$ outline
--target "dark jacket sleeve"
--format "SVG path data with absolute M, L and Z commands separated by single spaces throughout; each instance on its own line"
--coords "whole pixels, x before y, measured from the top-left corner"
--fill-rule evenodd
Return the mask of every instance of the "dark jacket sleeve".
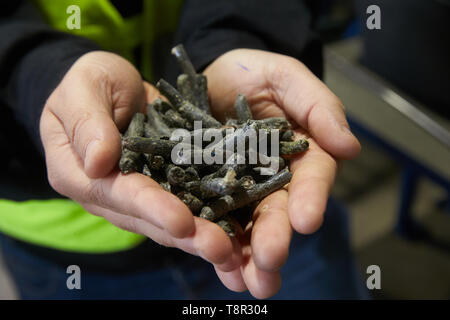
M 223 53 L 238 48 L 251 48 L 271 51 L 295 57 L 303 62 L 318 75 L 322 75 L 322 62 L 321 45 L 317 36 L 311 31 L 312 17 L 307 5 L 303 1 L 297 0 L 284 0 L 280 1 L 266 0 L 186 0 L 181 15 L 178 31 L 175 38 L 175 43 L 183 43 L 196 68 L 201 70 Z
M 96 45 L 88 40 L 53 30 L 43 22 L 36 8 L 29 1 L 5 1 L 0 12 L 0 108 L 10 108 L 14 117 L 24 127 L 38 148 L 42 150 L 39 134 L 39 118 L 46 100 L 70 67 L 80 56 L 90 51 L 98 49 Z

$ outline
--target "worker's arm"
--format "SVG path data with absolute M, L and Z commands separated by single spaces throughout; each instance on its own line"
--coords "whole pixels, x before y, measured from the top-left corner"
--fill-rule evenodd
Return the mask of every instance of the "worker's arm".
M 298 134 L 308 135 L 311 147 L 305 154 L 292 159 L 290 167 L 293 177 L 287 190 L 282 189 L 270 195 L 259 204 L 254 213 L 252 222 L 234 243 L 235 251 L 241 253 L 241 264 L 232 269 L 229 265 L 215 265 L 216 272 L 224 284 L 233 291 L 249 290 L 255 297 L 263 298 L 276 294 L 281 284 L 280 270 L 287 258 L 293 229 L 301 234 L 308 234 L 317 230 L 322 223 L 328 197 L 334 181 L 338 159 L 352 158 L 359 153 L 360 145 L 349 129 L 341 102 L 307 67 L 311 68 L 317 75 L 321 75 L 321 48 L 311 31 L 308 11 L 301 1 L 239 0 L 187 0 L 177 40 L 184 43 L 198 69 L 206 68 L 205 73 L 207 77 L 213 113 L 217 115 L 228 114 L 238 93 L 245 94 L 255 117 L 286 116 L 292 121 Z M 251 48 L 260 50 L 238 49 Z

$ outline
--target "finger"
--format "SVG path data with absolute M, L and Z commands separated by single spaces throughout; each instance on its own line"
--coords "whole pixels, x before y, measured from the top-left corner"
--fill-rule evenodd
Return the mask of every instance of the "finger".
M 266 76 L 270 85 L 273 89 L 274 97 L 279 105 L 298 123 L 311 134 L 321 147 L 336 157 L 344 159 L 352 158 L 358 155 L 360 151 L 360 145 L 358 141 L 351 132 L 344 113 L 344 109 L 341 102 L 308 68 L 298 61 L 294 59 L 289 59 L 284 56 L 278 56 L 278 59 L 271 59 L 272 63 L 267 64 Z
M 86 199 L 91 202 L 96 203 L 104 207 L 113 209 L 144 220 L 167 230 L 173 237 L 182 238 L 187 236 L 194 232 L 194 222 L 192 214 L 185 204 L 174 195 L 162 189 L 158 183 L 139 173 L 133 173 L 124 175 L 116 170 L 104 178 L 91 180 L 86 190 Z
M 188 237 L 181 239 L 175 238 L 165 230 L 159 228 L 144 220 L 123 214 L 95 205 L 88 204 L 84 207 L 90 212 L 103 217 L 113 224 L 124 230 L 144 235 L 163 246 L 179 248 L 187 253 L 201 257 L 210 263 L 217 264 L 223 263 L 230 257 L 232 249 L 231 244 L 227 239 L 220 236 L 221 232 L 215 225 L 203 219 L 196 217 L 195 224 L 195 232 Z
M 122 229 L 133 233 L 137 233 L 148 237 L 154 241 L 160 244 L 165 246 L 169 246 L 170 241 L 169 240 L 170 236 L 167 231 L 144 220 L 125 214 L 90 203 L 82 204 L 83 208 L 90 213 L 97 216 L 102 217 L 114 225 Z
M 288 215 L 288 191 L 281 189 L 262 200 L 256 209 L 254 216 L 253 229 L 251 237 L 252 257 L 254 262 L 258 269 L 268 271 L 278 271 L 286 261 L 289 253 L 289 246 L 292 235 L 292 229 Z
M 95 178 L 103 176 L 112 170 L 120 156 L 121 148 L 120 135 L 114 120 L 123 126 L 131 114 L 140 109 L 146 100 L 140 76 L 129 63 L 115 56 L 109 65 L 107 61 L 92 61 L 87 54 L 66 75 L 61 84 L 50 98 L 48 104 L 49 109 L 61 122 L 68 137 L 78 155 L 83 162 L 84 170 L 88 176 Z M 83 63 L 84 60 L 88 60 L 89 64 Z
M 260 299 L 264 299 L 272 296 L 280 290 L 281 284 L 281 275 L 279 271 L 271 272 L 262 270 L 257 267 L 252 258 L 250 258 L 247 264 L 241 267 L 241 270 L 245 284 L 252 295 L 256 298 Z
M 219 270 L 225 272 L 229 272 L 233 270 L 238 269 L 242 262 L 242 251 L 241 246 L 237 238 L 235 237 L 230 238 L 230 239 L 232 246 L 232 252 L 231 256 L 227 259 L 225 263 L 221 264 L 215 265 L 216 270 Z M 238 230 L 235 232 L 241 232 L 243 231 L 239 231 L 240 227 L 238 224 L 236 228 Z
M 253 231 L 253 222 L 250 222 L 246 227 L 245 232 L 237 235 L 242 247 L 242 256 L 241 273 L 247 288 L 253 296 L 259 299 L 267 298 L 275 294 L 281 286 L 281 276 L 279 271 L 272 272 L 259 269 L 255 263 L 252 252 L 253 248 L 250 244 Z
M 231 270 L 227 272 L 221 270 L 216 267 L 218 266 L 214 266 L 218 277 L 224 285 L 226 287 L 230 290 L 236 292 L 243 292 L 247 290 L 247 287 L 241 273 L 241 271 L 239 267 L 233 270 Z
M 289 193 L 288 210 L 291 223 L 294 229 L 298 232 L 304 234 L 309 234 L 314 232 L 319 228 L 323 221 L 323 216 L 331 188 L 334 182 L 337 169 L 337 164 L 333 157 L 323 150 L 315 143 L 313 139 L 310 139 L 309 150 L 301 156 L 291 160 L 290 168 L 293 173 L 293 176 L 289 185 Z
M 212 263 L 218 265 L 223 264 L 230 259 L 233 253 L 233 246 L 229 238 L 218 225 L 202 218 L 194 217 L 195 225 L 195 232 L 192 237 L 193 245 L 196 249 L 199 256 Z

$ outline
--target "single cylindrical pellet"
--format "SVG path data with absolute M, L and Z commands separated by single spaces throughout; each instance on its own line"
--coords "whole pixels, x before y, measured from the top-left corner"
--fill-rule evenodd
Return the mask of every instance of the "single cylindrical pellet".
M 220 198 L 209 203 L 208 206 L 203 207 L 200 217 L 213 221 L 217 220 L 226 213 L 246 205 L 254 201 L 262 199 L 271 193 L 279 189 L 289 182 L 292 176 L 292 175 L 286 168 L 284 170 L 270 177 L 267 181 L 260 183 L 249 189 L 234 193 L 232 196 L 228 195 Z
M 184 191 L 177 193 L 177 197 L 185 203 L 188 207 L 194 214 L 198 213 L 201 209 L 203 205 L 203 201 L 198 198 L 192 194 L 188 192 Z
M 201 74 L 197 74 L 182 44 L 176 46 L 172 49 L 172 53 L 176 58 L 183 72 L 184 73 L 177 78 L 177 85 L 184 98 L 197 107 L 209 114 L 211 113 L 209 103 L 207 89 L 207 77 Z
M 136 137 L 142 137 L 144 134 L 144 129 L 145 115 L 142 113 L 140 113 L 139 112 L 134 114 L 127 130 L 125 134 L 125 136 Z
M 286 141 L 291 142 L 289 141 L 294 141 L 294 132 L 292 130 L 288 130 L 284 132 L 283 132 L 281 136 L 281 141 Z
M 180 44 L 172 48 L 171 52 L 176 58 L 183 72 L 184 73 L 188 75 L 190 77 L 195 77 L 196 73 L 195 69 L 186 52 L 183 45 L 181 44 Z
M 158 137 L 160 136 L 152 126 L 147 122 L 145 122 L 144 125 L 144 137 Z
M 240 94 L 238 94 L 237 98 L 236 98 L 234 106 L 236 111 L 237 117 L 240 122 L 245 122 L 245 121 L 253 119 L 252 114 L 246 99 L 244 95 Z
M 127 174 L 132 172 L 139 171 L 142 164 L 140 162 L 140 155 L 138 152 L 134 152 L 130 150 L 123 150 L 119 162 L 119 167 L 122 173 Z
M 159 155 L 163 156 L 165 158 L 170 158 L 172 149 L 178 144 L 178 142 L 162 139 L 150 137 L 151 138 L 135 137 L 125 137 L 123 140 L 123 147 L 132 151 L 150 154 Z
M 155 155 L 150 158 L 152 159 L 149 159 L 149 167 L 154 170 L 159 170 L 164 166 L 165 162 L 164 157 L 163 157 L 159 155 Z
M 172 185 L 181 185 L 184 183 L 185 173 L 183 169 L 177 166 L 170 164 L 166 167 L 165 171 L 168 182 Z
M 135 171 L 139 171 L 142 164 L 140 160 L 140 153 L 129 150 L 123 150 L 119 162 L 119 167 L 122 172 L 126 174 Z M 144 134 L 144 129 L 145 115 L 141 113 L 136 113 L 133 117 L 124 136 L 125 137 L 142 137 Z
M 215 178 L 211 179 L 205 178 L 201 180 L 200 190 L 202 193 L 203 198 L 211 198 L 209 197 L 228 195 L 233 193 L 239 185 L 239 182 L 235 179 L 236 174 L 233 169 L 229 169 L 226 175 L 222 178 Z
M 199 174 L 198 173 L 196 169 L 192 166 L 191 166 L 185 169 L 185 182 L 196 181 L 200 180 Z
M 236 231 L 235 226 L 231 218 L 228 214 L 225 214 L 216 222 L 225 232 L 229 237 L 233 237 L 236 235 Z
M 253 188 L 256 184 L 256 183 L 253 177 L 248 175 L 242 177 L 238 180 L 239 186 L 244 189 L 248 189 Z
M 171 127 L 176 128 L 183 128 L 187 129 L 192 127 L 188 125 L 188 121 L 181 116 L 178 112 L 172 109 L 168 109 L 162 116 L 162 117 L 167 124 Z
M 165 95 L 168 99 L 181 115 L 187 119 L 192 122 L 197 121 L 201 121 L 204 128 L 221 128 L 221 123 L 207 113 L 186 100 L 182 96 L 176 89 L 167 82 L 162 79 L 157 83 L 157 87 L 160 92 Z

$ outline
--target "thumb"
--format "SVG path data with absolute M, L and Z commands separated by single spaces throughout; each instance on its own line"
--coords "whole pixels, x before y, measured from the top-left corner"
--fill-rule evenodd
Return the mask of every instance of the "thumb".
M 282 56 L 278 56 L 279 59 L 274 59 L 276 63 L 268 64 L 269 72 L 269 81 L 274 92 L 274 95 L 278 102 L 292 118 L 312 135 L 322 148 L 337 158 L 342 159 L 350 159 L 355 157 L 359 154 L 361 146 L 356 138 L 351 132 L 344 113 L 344 108 L 340 100 L 305 66 L 300 62 L 292 58 L 287 58 Z
M 114 168 L 118 161 L 121 153 L 121 146 L 120 135 L 117 125 L 124 126 L 135 112 L 141 110 L 145 102 L 145 93 L 139 73 L 127 61 L 116 55 L 104 52 L 93 52 L 85 55 L 76 62 L 68 72 L 60 84 L 52 94 L 47 102 L 46 106 L 61 122 L 72 147 L 81 160 L 85 173 L 92 178 L 97 178 L 105 176 Z

